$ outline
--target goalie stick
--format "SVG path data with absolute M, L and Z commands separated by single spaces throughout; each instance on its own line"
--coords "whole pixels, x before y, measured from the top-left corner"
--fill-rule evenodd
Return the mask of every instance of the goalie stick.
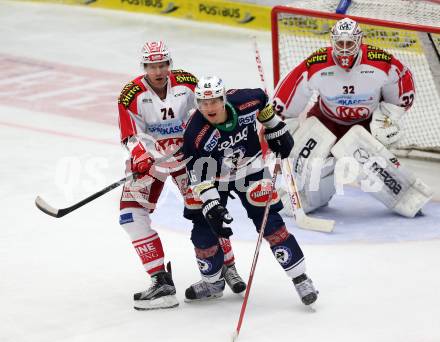
M 264 211 L 263 218 L 260 228 L 251 268 L 244 298 L 241 309 L 239 318 L 236 329 L 233 334 L 232 341 L 236 341 L 240 332 L 246 308 L 253 279 L 255 271 L 264 232 L 266 225 L 268 217 L 270 205 L 272 200 L 273 193 L 275 189 L 275 185 L 278 174 L 281 170 L 280 163 L 280 159 L 277 157 L 273 172 L 271 189 L 268 196 L 268 200 L 266 202 Z
M 298 227 L 306 230 L 313 230 L 323 232 L 332 232 L 334 228 L 335 222 L 334 220 L 321 219 L 308 216 L 303 210 L 298 192 L 296 182 L 291 167 L 290 163 L 288 158 L 282 160 L 282 172 L 287 186 L 287 190 L 294 215 L 296 224 Z M 253 37 L 254 43 L 254 50 L 256 63 L 262 85 L 266 94 L 268 94 L 261 58 L 258 47 L 256 36 Z
M 101 190 L 78 202 L 68 207 L 59 209 L 60 208 L 55 208 L 50 205 L 41 197 L 37 196 L 35 200 L 35 204 L 40 210 L 48 215 L 53 217 L 58 218 L 62 217 L 96 199 L 100 197 L 110 191 L 118 187 L 128 181 L 130 181 L 136 177 L 136 174 L 131 174 L 128 176 L 123 178 L 118 181 L 111 184 L 107 186 Z M 172 156 L 168 156 L 162 159 L 157 159 L 154 161 L 160 163 L 165 162 L 182 152 L 182 148 L 179 148 Z
M 322 219 L 308 216 L 304 211 L 301 204 L 301 200 L 298 192 L 296 182 L 293 175 L 289 158 L 287 158 L 282 160 L 282 171 L 287 188 L 290 202 L 294 215 L 297 226 L 303 229 L 312 230 L 329 233 L 333 231 L 335 223 L 335 220 Z

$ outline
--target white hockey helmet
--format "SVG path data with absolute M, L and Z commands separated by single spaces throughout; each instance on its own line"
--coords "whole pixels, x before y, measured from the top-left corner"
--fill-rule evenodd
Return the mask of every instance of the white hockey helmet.
M 163 41 L 152 41 L 150 42 L 146 42 L 143 47 L 141 53 L 141 64 L 145 66 L 145 64 L 164 62 L 169 62 L 171 68 L 172 64 L 172 61 L 170 53 L 167 47 Z
M 331 31 L 331 43 L 334 55 L 338 61 L 339 65 L 344 68 L 350 68 L 353 64 L 356 57 L 359 51 L 362 40 L 363 34 L 361 29 L 357 22 L 349 18 L 344 18 L 335 23 Z
M 226 97 L 226 93 L 225 86 L 223 82 L 219 77 L 215 76 L 208 76 L 206 77 L 201 77 L 198 82 L 195 89 L 195 93 L 196 105 L 201 100 L 211 99 L 221 97 L 225 103 Z

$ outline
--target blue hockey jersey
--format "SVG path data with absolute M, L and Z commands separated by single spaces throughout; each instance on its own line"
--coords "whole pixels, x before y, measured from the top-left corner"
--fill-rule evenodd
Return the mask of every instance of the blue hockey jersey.
M 201 185 L 204 188 L 212 186 L 215 181 L 228 182 L 259 171 L 263 168 L 262 153 L 256 123 L 258 113 L 267 105 L 268 98 L 262 89 L 233 89 L 228 91 L 226 95 L 226 107 L 228 118 L 225 123 L 218 125 L 211 124 L 203 116 L 199 109 L 192 115 L 185 130 L 183 149 L 191 188 Z M 201 193 L 196 189 L 195 193 Z

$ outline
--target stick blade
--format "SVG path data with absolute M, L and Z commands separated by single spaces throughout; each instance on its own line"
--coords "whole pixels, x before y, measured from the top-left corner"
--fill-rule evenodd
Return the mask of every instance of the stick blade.
M 302 210 L 296 213 L 296 222 L 298 227 L 307 230 L 311 230 L 329 233 L 334 230 L 335 222 L 334 220 L 321 219 L 308 216 Z
M 232 335 L 231 337 L 231 341 L 234 342 L 238 340 L 238 332 L 239 331 L 235 330 Z
M 56 209 L 48 204 L 44 199 L 39 196 L 37 196 L 35 200 L 35 204 L 39 210 L 40 209 L 43 212 L 50 216 L 58 218 L 59 216 L 59 209 Z

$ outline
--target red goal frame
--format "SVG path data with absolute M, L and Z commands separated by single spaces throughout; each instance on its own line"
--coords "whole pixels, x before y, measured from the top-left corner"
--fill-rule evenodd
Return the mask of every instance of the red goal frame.
M 303 9 L 285 6 L 274 6 L 271 12 L 271 22 L 272 44 L 273 71 L 274 85 L 275 88 L 280 78 L 279 54 L 278 45 L 278 14 L 280 13 L 295 14 L 307 16 L 307 15 L 315 17 L 339 20 L 340 19 L 348 17 L 362 24 L 366 24 L 382 26 L 423 32 L 430 33 L 440 34 L 440 28 L 438 27 L 420 25 L 405 23 L 369 18 L 334 13 L 324 12 L 313 10 Z

